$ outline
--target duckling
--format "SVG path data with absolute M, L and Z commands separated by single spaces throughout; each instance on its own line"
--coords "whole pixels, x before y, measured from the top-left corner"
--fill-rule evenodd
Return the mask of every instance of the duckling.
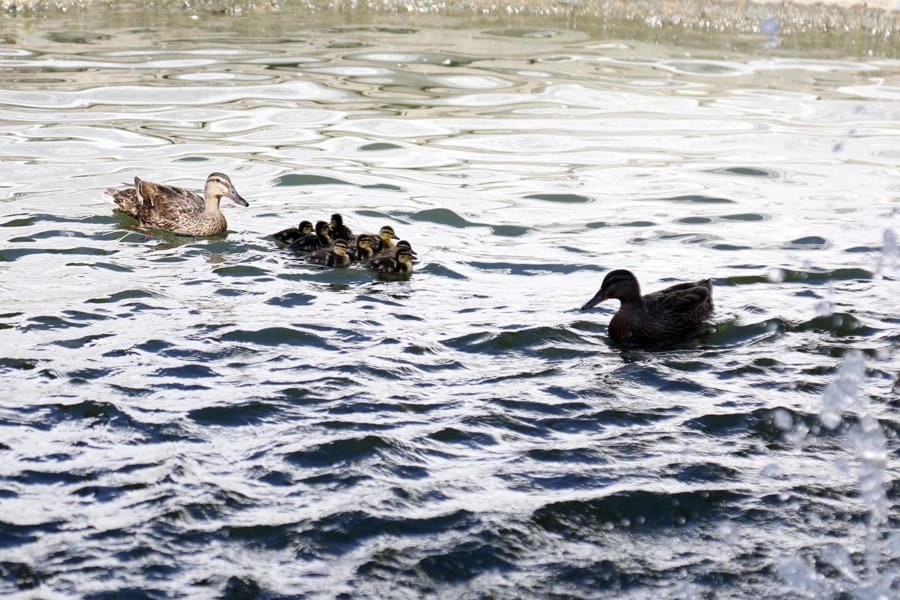
M 393 240 L 398 238 L 392 226 L 388 225 L 381 227 L 381 228 L 377 237 L 379 243 L 375 253 L 381 253 L 393 248 L 394 244 Z
M 347 267 L 351 264 L 351 258 L 347 251 L 349 246 L 346 240 L 340 239 L 335 241 L 332 247 L 319 249 L 311 253 L 306 257 L 308 262 L 325 266 L 342 268 Z
M 355 262 L 360 262 L 369 260 L 374 257 L 374 251 L 372 245 L 375 239 L 370 235 L 366 234 L 362 234 L 357 236 L 353 245 L 349 248 L 352 260 Z
M 203 196 L 187 189 L 144 181 L 137 177 L 134 178 L 134 186 L 122 189 L 107 188 L 103 194 L 115 203 L 117 211 L 127 214 L 135 218 L 144 226 L 167 230 L 180 235 L 195 236 L 213 236 L 223 233 L 227 228 L 227 222 L 220 208 L 221 197 L 229 197 L 234 203 L 245 207 L 250 205 L 235 189 L 229 177 L 223 173 L 214 172 L 209 175 L 205 184 Z
M 293 227 L 282 230 L 276 233 L 272 236 L 277 242 L 286 246 L 289 246 L 300 239 L 308 235 L 313 234 L 314 230 L 311 221 L 304 220 L 299 223 L 298 227 Z
M 396 276 L 405 277 L 411 275 L 413 271 L 412 254 L 411 250 L 404 248 L 400 248 L 392 255 L 382 255 L 370 260 L 367 264 L 368 268 L 375 271 L 381 276 Z
M 620 299 L 620 308 L 609 322 L 608 333 L 614 341 L 630 345 L 655 345 L 673 343 L 683 340 L 695 332 L 713 311 L 711 279 L 674 285 L 642 297 L 637 279 L 629 270 L 613 270 L 605 276 L 600 289 L 580 310 L 586 310 L 609 298 Z
M 292 243 L 288 249 L 294 252 L 299 253 L 311 252 L 319 249 L 328 248 L 332 245 L 332 240 L 328 232 L 328 223 L 324 221 L 317 221 L 314 233 L 310 233 Z
M 343 239 L 349 241 L 353 240 L 353 234 L 350 228 L 344 225 L 342 215 L 336 213 L 331 216 L 331 219 L 329 225 L 329 232 L 333 240 Z

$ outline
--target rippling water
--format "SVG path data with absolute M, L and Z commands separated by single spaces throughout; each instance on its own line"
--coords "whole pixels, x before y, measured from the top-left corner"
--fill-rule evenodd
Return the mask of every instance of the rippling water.
M 287 14 L 142 21 L 136 14 L 110 21 L 16 20 L 0 53 L 0 372 L 0 593 L 34 597 L 635 597 L 773 597 L 898 595 L 897 454 L 900 321 L 896 232 L 900 230 L 900 63 L 892 57 L 845 58 L 823 50 L 779 51 L 764 34 L 730 47 L 714 36 L 706 48 L 600 36 L 572 28 L 381 17 L 364 24 Z M 648 290 L 682 279 L 715 278 L 715 328 L 688 344 L 663 351 L 625 350 L 609 343 L 605 328 L 615 306 L 578 312 L 613 267 L 634 269 Z M 135 177 L 198 188 L 211 171 L 227 172 L 251 207 L 223 203 L 230 231 L 218 239 L 149 236 L 103 202 L 100 191 Z M 364 269 L 325 270 L 305 264 L 266 237 L 279 229 L 334 212 L 362 231 L 390 223 L 419 253 L 416 271 L 408 281 L 379 281 Z M 831 398 L 828 428 L 819 426 L 825 398 Z

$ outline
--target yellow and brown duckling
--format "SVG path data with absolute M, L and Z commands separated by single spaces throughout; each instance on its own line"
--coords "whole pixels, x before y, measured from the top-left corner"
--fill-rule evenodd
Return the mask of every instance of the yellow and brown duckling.
M 613 270 L 605 276 L 600 289 L 580 310 L 586 310 L 607 299 L 613 298 L 621 300 L 619 309 L 609 322 L 608 333 L 614 341 L 629 345 L 662 345 L 682 341 L 694 334 L 713 311 L 711 279 L 679 284 L 642 296 L 637 278 L 628 270 Z
M 329 248 L 323 248 L 310 253 L 306 258 L 308 262 L 324 266 L 342 268 L 350 266 L 351 262 L 351 258 L 348 252 L 348 244 L 346 240 L 339 239 Z
M 375 241 L 374 237 L 368 234 L 362 234 L 357 237 L 351 246 L 350 244 L 349 251 L 354 262 L 363 262 L 372 259 L 375 255 L 373 245 Z
M 136 218 L 142 226 L 167 230 L 180 235 L 197 236 L 212 236 L 222 234 L 227 228 L 227 222 L 220 208 L 220 202 L 223 197 L 228 197 L 236 204 L 247 207 L 248 203 L 235 189 L 229 177 L 223 173 L 214 172 L 209 175 L 205 184 L 203 196 L 187 189 L 144 181 L 137 177 L 134 178 L 134 186 L 122 189 L 107 188 L 103 194 L 114 202 L 117 210 Z
M 332 239 L 329 234 L 329 224 L 325 221 L 318 221 L 315 227 L 315 231 L 308 234 L 292 243 L 287 249 L 297 253 L 301 253 L 312 252 L 321 249 L 326 249 L 332 246 Z
M 342 215 L 336 213 L 331 216 L 329 224 L 329 233 L 332 239 L 335 240 L 343 239 L 349 241 L 355 240 L 351 229 L 344 224 Z
M 392 250 L 394 246 L 393 240 L 397 238 L 395 231 L 392 226 L 387 225 L 380 228 L 379 232 L 376 237 L 376 242 L 374 245 L 375 254 L 381 254 Z
M 367 263 L 367 267 L 382 276 L 407 277 L 413 272 L 413 254 L 411 250 L 407 248 L 398 248 L 395 252 L 378 256 Z
M 314 233 L 312 222 L 305 220 L 300 222 L 298 226 L 285 229 L 273 234 L 273 238 L 279 243 L 286 246 L 289 246 L 306 236 Z

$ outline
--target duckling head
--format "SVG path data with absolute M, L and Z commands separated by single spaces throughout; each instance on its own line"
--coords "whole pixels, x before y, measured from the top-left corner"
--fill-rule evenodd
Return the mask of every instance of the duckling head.
M 397 238 L 396 234 L 392 226 L 387 225 L 382 227 L 379 231 L 379 236 L 383 241 L 388 242 L 393 239 Z
M 612 298 L 618 299 L 624 304 L 641 302 L 640 286 L 634 274 L 627 270 L 620 269 L 612 271 L 606 275 L 602 283 L 601 288 L 586 304 L 582 306 L 581 310 L 586 310 L 605 300 Z
M 209 175 L 206 181 L 204 192 L 205 198 L 219 200 L 223 197 L 228 197 L 236 204 L 243 206 L 249 206 L 248 202 L 237 192 L 228 176 L 222 173 L 214 172 Z
M 313 233 L 314 229 L 312 223 L 309 221 L 305 220 L 300 222 L 298 229 L 302 235 L 307 235 Z
M 400 249 L 404 249 L 409 250 L 413 258 L 413 259 L 417 258 L 417 253 L 413 250 L 409 241 L 405 240 L 401 240 L 396 243 L 395 248 L 399 251 Z
M 320 236 L 327 234 L 327 230 L 329 226 L 328 222 L 324 221 L 318 221 L 315 226 L 315 233 Z
M 331 217 L 329 226 L 333 229 L 339 228 L 343 226 L 343 220 L 342 215 L 335 213 Z
M 362 235 L 357 239 L 356 244 L 358 248 L 364 248 L 366 249 L 371 248 L 372 244 L 374 241 L 372 237 L 368 235 Z

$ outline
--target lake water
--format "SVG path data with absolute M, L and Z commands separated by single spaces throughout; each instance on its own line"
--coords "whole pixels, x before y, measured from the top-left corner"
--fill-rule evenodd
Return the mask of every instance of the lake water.
M 251 598 L 573 598 L 898 597 L 900 540 L 897 535 L 900 332 L 897 233 L 900 229 L 900 67 L 896 40 L 868 49 L 780 40 L 770 23 L 760 35 L 671 37 L 651 27 L 616 30 L 547 19 L 475 19 L 293 12 L 247 15 L 82 13 L 0 21 L 0 373 L 0 594 L 8 597 Z M 605 329 L 617 303 L 579 313 L 609 269 L 631 268 L 648 291 L 682 280 L 714 277 L 714 326 L 692 342 L 657 352 L 611 345 Z M 250 207 L 223 202 L 230 231 L 216 239 L 179 238 L 142 231 L 103 202 L 101 190 L 140 178 L 199 189 L 213 170 L 228 173 Z M 380 281 L 365 269 L 329 270 L 310 266 L 266 238 L 279 229 L 336 212 L 358 231 L 391 224 L 418 252 L 416 271 L 407 281 Z

